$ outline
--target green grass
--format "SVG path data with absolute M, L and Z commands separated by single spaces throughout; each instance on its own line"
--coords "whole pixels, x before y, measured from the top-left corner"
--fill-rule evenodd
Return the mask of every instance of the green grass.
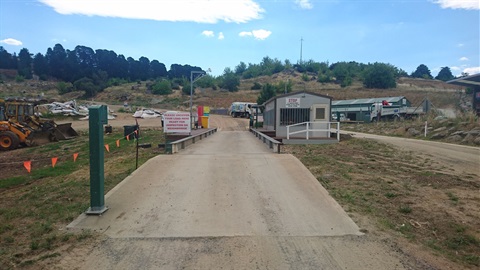
M 32 168 L 31 172 L 24 175 L 6 178 L 0 181 L 0 190 L 6 194 L 10 194 L 9 189 L 13 192 L 14 196 L 6 197 L 0 197 L 0 265 L 15 265 L 19 266 L 34 265 L 37 261 L 30 258 L 43 256 L 45 260 L 54 254 L 50 251 L 61 245 L 78 242 L 93 237 L 96 233 L 89 231 L 85 231 L 75 234 L 57 228 L 66 226 L 89 207 L 89 154 L 88 133 L 82 133 L 80 137 L 73 140 L 59 142 L 31 148 L 16 150 L 20 158 L 25 157 L 33 157 Z M 115 186 L 135 170 L 136 144 L 135 140 L 127 141 L 123 138 L 123 130 L 104 137 L 104 143 L 110 145 L 110 152 L 105 152 L 104 156 L 105 174 L 105 193 Z M 139 149 L 138 165 L 140 166 L 151 158 L 164 152 L 154 146 L 164 141 L 163 133 L 158 130 L 141 130 L 141 136 L 138 143 L 151 143 L 153 148 Z M 59 157 L 59 159 L 54 169 L 51 165 L 51 157 Z M 77 161 L 73 163 L 73 153 L 80 153 Z M 122 140 L 118 149 L 115 144 L 116 140 Z M 22 258 L 16 258 L 13 254 L 22 254 Z
M 412 212 L 412 208 L 410 206 L 406 205 L 403 205 L 399 207 L 398 210 L 399 212 L 404 214 L 408 214 Z
M 449 199 L 455 204 L 457 204 L 459 200 L 459 199 L 456 195 L 451 192 L 448 192 L 446 193 Z

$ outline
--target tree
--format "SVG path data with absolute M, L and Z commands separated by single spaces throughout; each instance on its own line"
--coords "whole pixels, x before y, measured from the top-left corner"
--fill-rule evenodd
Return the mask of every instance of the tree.
M 66 64 L 67 54 L 65 50 L 61 44 L 56 44 L 53 49 L 50 48 L 49 47 L 45 56 L 48 64 L 48 69 L 50 73 L 49 75 L 50 75 L 59 79 L 65 80 L 66 76 Z
M 435 78 L 435 79 L 444 81 L 448 81 L 453 79 L 455 78 L 451 72 L 450 68 L 448 67 L 442 67 L 440 71 L 436 77 Z
M 138 63 L 138 72 L 139 72 L 138 76 L 140 76 L 137 78 L 143 81 L 148 80 L 146 79 L 151 78 L 150 60 L 147 58 L 142 56 L 142 57 L 139 58 Z
M 12 69 L 16 68 L 16 66 L 13 60 L 13 58 L 11 54 L 6 51 L 3 47 L 4 46 L 0 46 L 0 68 L 3 69 Z
M 21 77 L 22 76 L 27 79 L 31 79 L 32 77 L 32 59 L 31 55 L 28 50 L 29 49 L 24 48 L 20 50 L 18 57 L 18 67 L 17 65 L 18 73 Z
M 153 79 L 157 78 L 166 77 L 168 76 L 168 73 L 164 64 L 159 62 L 158 60 L 152 60 L 150 64 L 150 69 L 151 75 Z
M 417 67 L 417 69 L 410 75 L 414 78 L 432 79 L 433 78 L 429 69 L 426 65 L 422 64 Z
M 258 98 L 257 99 L 257 104 L 262 104 L 266 102 L 268 100 L 276 95 L 276 91 L 275 86 L 268 83 L 263 86 L 263 87 Z
M 240 62 L 235 68 L 235 74 L 240 75 L 241 75 L 246 71 L 247 67 L 245 63 L 244 62 Z
M 240 84 L 240 80 L 238 76 L 229 68 L 227 66 L 224 71 L 221 82 L 220 87 L 226 89 L 231 92 L 233 92 L 238 91 L 238 87 Z
M 367 88 L 381 88 L 379 89 L 396 88 L 395 73 L 395 69 L 392 65 L 381 63 L 375 63 L 367 66 L 364 73 L 364 86 Z
M 37 53 L 34 58 L 33 61 L 33 69 L 35 74 L 39 76 L 42 80 L 45 80 L 47 78 L 48 70 L 48 65 L 46 59 L 41 53 Z

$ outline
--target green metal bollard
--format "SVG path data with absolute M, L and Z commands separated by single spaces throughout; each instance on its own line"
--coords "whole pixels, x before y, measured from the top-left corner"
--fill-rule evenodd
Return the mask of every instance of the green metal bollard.
M 90 155 L 90 207 L 86 212 L 87 215 L 100 215 L 109 209 L 105 206 L 104 193 L 104 144 L 103 125 L 108 124 L 107 111 L 107 107 L 103 105 L 89 107 L 89 133 Z

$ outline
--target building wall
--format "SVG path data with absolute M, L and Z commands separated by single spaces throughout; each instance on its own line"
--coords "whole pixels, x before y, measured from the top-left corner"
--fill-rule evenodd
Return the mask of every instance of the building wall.
M 276 99 L 275 118 L 276 136 L 278 137 L 287 138 L 287 127 L 284 122 L 281 124 L 280 110 L 288 108 L 305 108 L 310 109 L 315 106 L 321 106 L 325 107 L 326 120 L 322 122 L 329 122 L 331 113 L 331 100 L 330 98 L 314 95 L 307 93 L 299 92 L 283 97 L 281 96 Z M 311 137 L 326 137 L 328 136 L 327 132 L 318 132 L 315 134 L 310 134 Z M 304 136 L 307 134 L 304 133 L 297 136 Z M 313 121 L 312 117 L 310 117 L 309 121 Z M 314 113 L 312 110 L 310 114 Z
M 275 100 L 272 100 L 272 101 L 266 104 L 265 103 L 265 108 L 263 114 L 264 120 L 263 124 L 263 128 L 267 130 L 275 130 Z

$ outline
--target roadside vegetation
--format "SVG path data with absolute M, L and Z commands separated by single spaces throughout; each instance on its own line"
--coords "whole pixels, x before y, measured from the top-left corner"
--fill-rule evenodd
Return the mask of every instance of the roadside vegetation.
M 433 254 L 448 259 L 457 264 L 457 269 L 466 268 L 474 269 L 480 265 L 480 219 L 480 199 L 478 191 L 480 186 L 476 175 L 462 174 L 458 175 L 449 168 L 440 166 L 427 157 L 418 156 L 411 152 L 398 150 L 394 147 L 371 140 L 352 139 L 332 145 L 286 145 L 282 147 L 282 152 L 294 154 L 311 171 L 318 180 L 342 206 L 367 234 L 377 230 L 381 230 L 392 236 L 407 240 L 411 245 L 419 245 Z
M 38 263 L 61 255 L 60 247 L 76 245 L 92 237 L 95 232 L 85 231 L 78 233 L 73 233 L 65 230 L 65 226 L 89 208 L 90 201 L 89 178 L 89 154 L 88 133 L 81 132 L 79 137 L 73 140 L 48 144 L 41 146 L 21 149 L 2 153 L 0 160 L 2 171 L 0 175 L 0 261 L 1 269 L 38 269 Z M 115 130 L 112 134 L 105 136 L 105 144 L 109 145 L 110 152 L 105 152 L 105 194 L 135 170 L 136 163 L 135 140 L 127 141 L 123 136 L 123 130 Z M 139 148 L 139 156 L 138 165 L 140 166 L 149 159 L 165 152 L 155 146 L 164 142 L 162 130 L 141 130 L 139 143 L 151 143 L 153 148 Z M 32 160 L 31 174 L 27 172 L 23 165 L 23 161 Z M 52 169 L 51 158 L 58 157 L 57 165 Z M 73 161 L 73 153 L 79 153 L 76 162 Z M 116 148 L 116 142 L 120 138 L 120 147 Z
M 474 146 L 480 146 L 480 125 L 479 118 L 471 112 L 458 114 L 457 117 L 453 118 L 440 117 L 435 114 L 431 114 L 411 120 L 399 121 L 388 121 L 367 123 L 355 124 L 342 124 L 342 130 L 351 131 L 381 135 L 411 138 L 425 140 L 440 141 L 450 143 Z

